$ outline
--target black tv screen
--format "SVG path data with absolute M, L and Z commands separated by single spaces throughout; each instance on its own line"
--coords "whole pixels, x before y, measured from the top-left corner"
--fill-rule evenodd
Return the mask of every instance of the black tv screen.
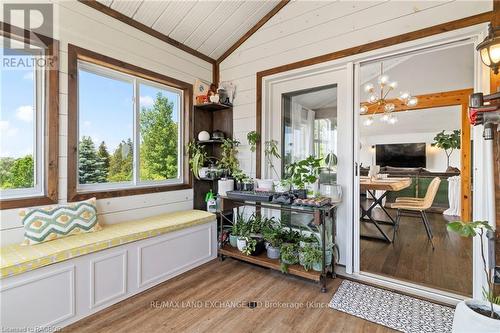
M 409 143 L 407 144 L 390 144 L 376 145 L 376 164 L 382 167 L 388 166 L 395 167 L 426 167 L 426 143 Z

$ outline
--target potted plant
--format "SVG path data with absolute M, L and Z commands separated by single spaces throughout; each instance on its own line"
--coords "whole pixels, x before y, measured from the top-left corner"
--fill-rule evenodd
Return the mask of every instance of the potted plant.
M 237 243 L 238 237 L 244 234 L 245 230 L 245 223 L 244 218 L 242 213 L 238 213 L 236 220 L 232 226 L 231 231 L 229 238 L 230 245 L 233 247 L 237 247 Z
M 253 160 L 253 156 L 256 151 L 257 147 L 257 144 L 260 140 L 260 135 L 258 132 L 254 131 L 250 131 L 247 135 L 247 139 L 249 144 L 251 153 L 250 168 L 250 176 L 254 175 L 253 174 L 253 164 L 254 166 Z
M 232 175 L 241 171 L 239 167 L 239 162 L 237 158 L 237 154 L 238 152 L 237 148 L 241 142 L 231 139 L 227 138 L 223 140 L 221 147 L 222 151 L 221 156 L 217 163 L 218 167 L 223 170 L 226 176 Z
M 273 158 L 277 158 L 277 159 L 281 158 L 279 152 L 276 140 L 271 140 L 264 143 L 264 151 L 266 163 L 268 167 L 278 180 L 280 177 L 273 163 Z M 258 188 L 265 190 L 272 191 L 274 186 L 273 175 L 268 179 L 261 179 L 257 180 Z
M 451 133 L 447 133 L 443 130 L 434 137 L 434 142 L 430 145 L 444 150 L 447 158 L 447 172 L 455 170 L 454 168 L 450 168 L 450 157 L 452 153 L 453 153 L 455 149 L 460 149 L 461 137 L 461 130 L 455 130 Z
M 456 221 L 448 223 L 447 229 L 457 233 L 463 237 L 471 237 L 479 236 L 482 262 L 483 269 L 488 286 L 483 292 L 485 300 L 466 300 L 459 303 L 455 309 L 453 325 L 453 332 L 500 332 L 500 306 L 493 303 L 499 299 L 494 297 L 493 269 L 490 269 L 486 261 L 484 250 L 483 237 L 494 232 L 492 228 L 486 221 L 466 222 Z
M 283 239 L 283 233 L 281 228 L 272 224 L 265 226 L 263 231 L 263 235 L 264 239 L 267 243 L 266 250 L 267 248 L 267 257 L 271 259 L 280 259 L 280 247 L 282 243 Z
M 320 185 L 320 191 L 321 195 L 331 198 L 332 202 L 340 202 L 342 197 L 342 190 L 340 185 L 336 184 L 336 180 L 333 179 L 332 175 L 332 171 L 338 163 L 338 158 L 333 152 L 329 152 L 324 159 L 328 173 L 328 181 Z
M 298 197 L 304 199 L 307 195 L 306 185 L 307 186 L 314 183 L 319 179 L 319 174 L 320 164 L 322 159 L 310 156 L 305 159 L 291 164 L 287 166 L 287 173 L 290 177 L 295 190 Z
M 188 150 L 190 157 L 189 163 L 192 171 L 196 179 L 200 179 L 200 171 L 201 169 L 204 165 L 207 160 L 207 154 L 203 146 L 193 141 L 188 144 Z
M 298 255 L 298 248 L 297 244 L 289 243 L 283 243 L 280 249 L 280 266 L 281 270 L 283 273 L 287 273 L 289 265 L 293 265 L 298 263 L 299 260 Z
M 322 261 L 323 257 L 321 249 L 317 245 L 308 245 L 300 249 L 299 258 L 300 263 L 306 271 L 312 269 L 316 271 L 322 271 Z

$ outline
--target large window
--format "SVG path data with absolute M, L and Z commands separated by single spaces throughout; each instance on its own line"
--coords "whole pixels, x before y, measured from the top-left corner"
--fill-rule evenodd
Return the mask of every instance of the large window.
M 0 94 L 0 188 L 1 208 L 12 208 L 57 202 L 57 140 L 57 124 L 50 134 L 47 129 L 57 123 L 57 117 L 58 109 L 56 104 L 58 91 L 55 85 L 57 78 L 57 65 L 53 62 L 57 60 L 51 57 L 55 43 L 51 39 L 47 39 L 50 45 L 31 45 L 31 50 L 24 50 L 24 44 L 10 32 L 2 31 L 0 38 L 1 57 Z M 55 179 L 49 181 L 49 173 Z
M 70 201 L 90 196 L 106 197 L 175 189 L 183 185 L 189 185 L 188 175 L 185 171 L 184 151 L 185 133 L 184 118 L 186 109 L 190 107 L 186 102 L 191 90 L 175 82 L 171 86 L 165 76 L 158 80 L 149 73 L 144 75 L 142 70 L 122 63 L 106 57 L 107 61 L 103 64 L 102 55 L 98 64 L 87 56 L 82 60 L 78 53 L 95 54 L 89 51 L 70 46 L 75 49 L 77 82 L 73 85 L 76 89 L 77 100 L 74 104 L 77 108 L 75 122 L 77 132 L 76 153 L 73 170 L 69 162 L 70 172 L 75 178 L 76 193 L 72 193 L 70 183 Z M 72 88 L 71 82 L 69 88 L 71 94 Z

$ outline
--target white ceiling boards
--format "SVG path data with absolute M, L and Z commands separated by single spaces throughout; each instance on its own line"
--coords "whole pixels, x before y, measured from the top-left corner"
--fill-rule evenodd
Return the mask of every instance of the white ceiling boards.
M 222 55 L 273 9 L 280 1 L 191 1 L 187 0 L 171 1 L 163 1 L 139 0 L 135 1 L 117 0 L 97 0 L 102 4 L 183 44 L 212 58 L 217 59 Z

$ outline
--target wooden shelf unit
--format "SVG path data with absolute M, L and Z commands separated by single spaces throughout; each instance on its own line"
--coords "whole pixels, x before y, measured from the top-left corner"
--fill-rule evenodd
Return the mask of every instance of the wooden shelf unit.
M 260 266 L 268 268 L 279 271 L 281 271 L 279 259 L 268 259 L 265 251 L 258 256 L 252 256 L 246 255 L 238 250 L 237 248 L 234 248 L 229 245 L 225 245 L 224 247 L 219 249 L 219 254 L 225 256 L 230 257 L 251 263 Z M 321 273 L 313 270 L 306 271 L 302 266 L 295 264 L 297 265 L 288 265 L 288 274 L 298 276 L 311 280 L 319 282 L 321 279 Z
M 222 140 L 218 139 L 212 139 L 205 141 L 198 141 L 198 133 L 202 131 L 206 131 L 211 134 L 217 130 L 222 131 L 226 138 L 233 138 L 233 110 L 231 106 L 217 103 L 207 103 L 194 106 L 193 123 L 193 136 L 192 140 L 204 145 L 207 155 L 210 157 L 220 158 L 222 150 L 221 147 Z M 206 210 L 205 195 L 211 188 L 215 195 L 217 192 L 217 180 L 197 179 L 193 176 L 194 203 L 193 201 L 194 209 Z

